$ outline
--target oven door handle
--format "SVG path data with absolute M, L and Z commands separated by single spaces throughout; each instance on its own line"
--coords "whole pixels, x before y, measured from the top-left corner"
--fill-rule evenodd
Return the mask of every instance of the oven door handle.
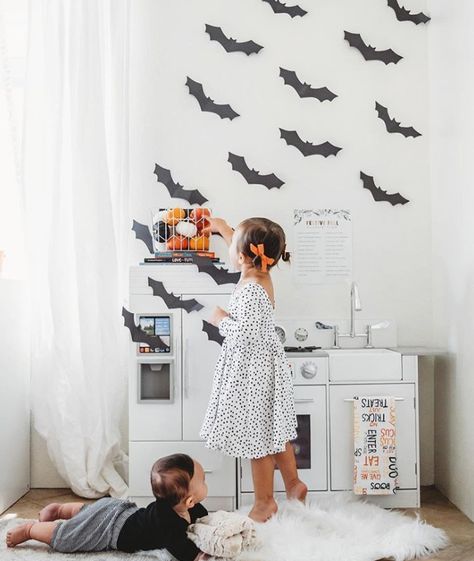
M 297 398 L 299 399 L 295 399 L 295 403 L 314 403 L 315 401 L 315 399 L 313 398 Z

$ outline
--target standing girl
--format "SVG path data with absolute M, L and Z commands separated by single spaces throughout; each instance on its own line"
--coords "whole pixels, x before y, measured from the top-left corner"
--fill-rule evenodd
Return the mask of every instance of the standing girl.
M 285 234 L 279 225 L 265 218 L 252 218 L 242 221 L 235 231 L 222 219 L 212 218 L 208 228 L 211 232 L 220 233 L 229 246 L 229 255 L 233 267 L 241 271 L 241 277 L 231 297 L 228 312 L 219 307 L 215 309 L 211 321 L 225 338 L 216 368 L 210 401 L 200 434 L 209 448 L 221 451 L 230 456 L 251 459 L 255 496 L 255 502 L 249 516 L 259 522 L 267 521 L 278 509 L 273 496 L 273 484 L 275 464 L 280 468 L 288 498 L 306 499 L 307 487 L 298 477 L 295 457 L 291 441 L 297 437 L 293 385 L 289 365 L 282 345 L 275 331 L 274 314 L 274 294 L 270 270 L 280 259 L 289 260 L 285 244 Z

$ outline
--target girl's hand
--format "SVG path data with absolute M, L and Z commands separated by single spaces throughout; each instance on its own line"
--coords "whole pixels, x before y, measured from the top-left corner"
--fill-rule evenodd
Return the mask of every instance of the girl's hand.
M 230 316 L 229 315 L 224 309 L 220 308 L 222 307 L 217 306 L 214 310 L 209 320 L 210 323 L 217 327 L 223 318 Z
M 230 227 L 224 219 L 215 217 L 209 217 L 205 219 L 205 224 L 201 231 L 202 234 L 206 234 L 219 233 L 223 238 L 228 246 L 231 243 L 234 230 Z
M 228 227 L 227 223 L 224 219 L 215 217 L 205 217 L 205 224 L 202 229 L 202 233 L 221 233 L 221 230 Z

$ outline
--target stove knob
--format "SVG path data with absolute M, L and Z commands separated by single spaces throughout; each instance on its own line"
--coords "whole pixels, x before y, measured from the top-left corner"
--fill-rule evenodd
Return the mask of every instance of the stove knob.
M 316 363 L 312 362 L 305 362 L 301 367 L 301 373 L 304 379 L 311 379 L 315 377 L 317 373 L 318 368 Z

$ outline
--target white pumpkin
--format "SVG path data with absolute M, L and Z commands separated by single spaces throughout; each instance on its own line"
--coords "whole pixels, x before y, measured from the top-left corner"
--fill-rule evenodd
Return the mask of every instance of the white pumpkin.
M 197 228 L 195 224 L 191 223 L 192 222 L 180 221 L 176 226 L 176 230 L 177 234 L 182 235 L 180 236 L 191 237 L 190 238 L 195 236 L 197 232 Z

